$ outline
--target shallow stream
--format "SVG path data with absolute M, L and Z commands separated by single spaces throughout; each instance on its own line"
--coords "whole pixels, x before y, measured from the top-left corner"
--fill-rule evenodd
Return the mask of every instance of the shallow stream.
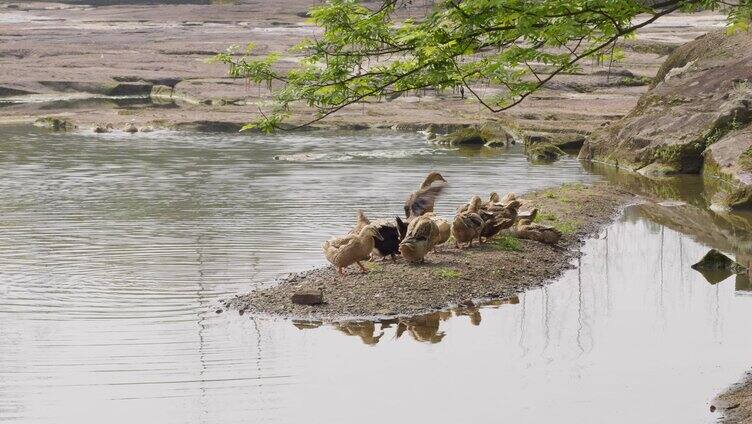
M 103 422 L 143 423 L 455 422 L 700 423 L 713 421 L 708 400 L 747 371 L 752 342 L 747 334 L 752 311 L 748 280 L 732 276 L 714 285 L 689 267 L 712 245 L 749 259 L 745 225 L 726 227 L 703 208 L 690 205 L 635 207 L 584 247 L 585 257 L 558 282 L 493 305 L 382 323 L 353 322 L 330 325 L 215 313 L 220 299 L 266 284 L 282 274 L 325 264 L 318 247 L 323 239 L 348 229 L 359 206 L 375 218 L 399 215 L 405 194 L 414 189 L 428 170 L 440 170 L 451 185 L 438 210 L 446 216 L 471 193 L 526 191 L 567 182 L 613 179 L 608 173 L 586 169 L 570 157 L 550 165 L 529 165 L 520 148 L 452 150 L 426 144 L 419 135 L 353 133 L 260 137 L 157 132 L 139 135 L 60 133 L 5 127 L 0 136 L 0 421 L 32 423 Z M 693 233 L 677 218 L 694 212 L 697 223 L 711 234 L 733 232 L 717 240 Z

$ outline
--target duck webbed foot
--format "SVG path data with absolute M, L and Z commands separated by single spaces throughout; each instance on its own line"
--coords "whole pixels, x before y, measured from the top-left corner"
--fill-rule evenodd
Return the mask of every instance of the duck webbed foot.
M 357 265 L 359 266 L 363 273 L 368 273 L 368 269 L 359 261 L 356 261 Z

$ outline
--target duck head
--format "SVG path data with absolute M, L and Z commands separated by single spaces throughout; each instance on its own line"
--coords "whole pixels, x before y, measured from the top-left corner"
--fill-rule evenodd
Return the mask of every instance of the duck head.
M 436 172 L 432 172 L 427 175 L 427 176 L 421 186 L 421 188 L 425 188 L 429 186 L 433 183 L 437 181 L 439 181 L 446 182 L 446 181 L 440 173 Z
M 500 197 L 498 193 L 496 192 L 491 192 L 489 197 L 489 201 L 493 203 L 497 203 L 500 201 Z
M 481 197 L 476 195 L 471 198 L 469 205 L 468 212 L 473 213 L 477 213 L 479 209 L 480 210 L 482 203 Z
M 516 200 L 513 200 L 504 206 L 507 209 L 518 210 L 519 208 L 522 204 L 520 201 L 515 199 Z

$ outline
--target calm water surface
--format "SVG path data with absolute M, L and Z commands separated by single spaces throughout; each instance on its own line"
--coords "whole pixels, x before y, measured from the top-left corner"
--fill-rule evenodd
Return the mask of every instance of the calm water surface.
M 375 218 L 398 214 L 405 194 L 414 189 L 428 170 L 440 170 L 452 184 L 438 211 L 447 215 L 472 192 L 525 191 L 563 182 L 600 180 L 569 158 L 548 166 L 530 166 L 520 150 L 456 150 L 431 147 L 417 135 L 376 134 L 294 135 L 260 138 L 172 133 L 83 135 L 3 128 L 0 139 L 0 421 L 32 423 L 92 422 L 205 423 L 500 422 L 709 422 L 708 400 L 751 365 L 746 358 L 752 347 L 748 332 L 752 306 L 746 283 L 733 277 L 713 286 L 687 266 L 703 255 L 710 241 L 686 236 L 669 218 L 662 222 L 654 210 L 634 208 L 586 246 L 580 266 L 556 283 L 499 304 L 384 323 L 353 322 L 328 325 L 215 313 L 219 299 L 268 283 L 281 274 L 324 264 L 318 247 L 323 239 L 348 229 L 358 206 Z

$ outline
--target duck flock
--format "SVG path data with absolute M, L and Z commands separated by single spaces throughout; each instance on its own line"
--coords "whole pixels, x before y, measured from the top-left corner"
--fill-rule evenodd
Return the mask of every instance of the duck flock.
M 365 274 L 369 271 L 361 262 L 369 259 L 390 257 L 394 262 L 399 254 L 410 264 L 422 263 L 428 253 L 453 238 L 455 247 L 459 249 L 472 247 L 473 241 L 477 239 L 480 245 L 503 230 L 513 228 L 516 236 L 548 244 L 556 244 L 562 236 L 561 232 L 552 227 L 533 222 L 537 214 L 537 208 L 525 213 L 518 211 L 522 203 L 514 193 L 509 193 L 502 198 L 495 192 L 491 193 L 488 201 L 483 202 L 480 196 L 474 195 L 469 202 L 459 207 L 452 223 L 434 214 L 434 206 L 437 198 L 447 186 L 447 182 L 439 172 L 430 172 L 418 190 L 409 196 L 404 205 L 405 219 L 370 221 L 363 211 L 359 210 L 355 227 L 347 235 L 331 238 L 322 244 L 322 249 L 328 261 L 336 267 L 339 274 L 344 277 L 344 268 L 356 263 Z

